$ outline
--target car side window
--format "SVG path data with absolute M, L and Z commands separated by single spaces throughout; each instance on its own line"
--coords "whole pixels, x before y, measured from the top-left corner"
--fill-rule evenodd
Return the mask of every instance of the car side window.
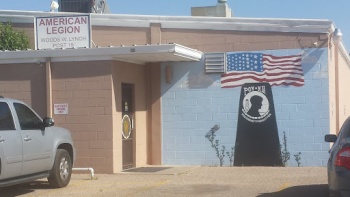
M 345 138 L 350 136 L 350 128 L 349 123 L 350 125 L 350 119 L 347 119 L 343 124 L 340 131 L 339 138 L 341 140 Z
M 3 130 L 15 130 L 15 128 L 12 114 L 10 109 L 7 103 L 3 102 L 0 102 L 0 131 Z
M 345 131 L 344 130 L 344 134 L 345 132 L 344 137 L 348 138 L 349 136 L 350 138 L 350 119 L 347 119 L 346 124 L 348 125 Z
M 34 130 L 41 129 L 42 127 L 42 122 L 40 119 L 31 109 L 24 105 L 19 103 L 14 103 L 14 107 L 16 111 L 18 118 L 18 120 L 22 130 Z

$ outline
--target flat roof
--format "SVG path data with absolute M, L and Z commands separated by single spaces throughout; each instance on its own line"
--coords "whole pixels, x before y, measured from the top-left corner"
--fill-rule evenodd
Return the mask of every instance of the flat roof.
M 66 49 L 38 50 L 8 51 L 0 51 L 0 64 L 29 63 L 33 63 L 46 62 L 46 58 L 51 58 L 51 62 L 64 62 L 85 61 L 89 61 L 112 60 L 132 63 L 137 64 L 144 64 L 154 62 L 175 62 L 198 61 L 202 59 L 202 52 L 200 51 L 176 44 L 160 44 L 162 45 L 123 46 L 113 47 L 115 46 L 107 47 L 88 48 Z
M 195 29 L 218 30 L 252 31 L 279 32 L 294 32 L 317 33 L 332 33 L 335 28 L 334 24 L 332 21 L 324 19 L 291 19 L 269 18 L 263 18 L 217 17 L 180 16 L 166 16 L 144 15 L 132 15 L 110 14 L 99 14 L 91 13 L 91 24 L 94 26 L 108 26 L 131 27 L 149 27 L 151 23 L 160 23 L 162 28 L 177 29 Z M 14 23 L 34 23 L 34 17 L 42 16 L 56 16 L 81 15 L 81 13 L 50 12 L 34 11 L 0 10 L 0 22 L 12 21 Z

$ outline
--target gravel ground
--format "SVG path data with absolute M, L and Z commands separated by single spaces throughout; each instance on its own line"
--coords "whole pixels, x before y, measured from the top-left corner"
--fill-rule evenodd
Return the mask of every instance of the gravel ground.
M 58 189 L 51 189 L 46 180 L 39 180 L 32 183 L 3 188 L 0 188 L 0 197 L 6 197 L 22 196 L 65 197 L 105 197 L 124 196 L 128 197 L 163 196 L 167 197 L 178 196 L 210 196 L 251 197 L 327 197 L 327 173 L 326 168 L 322 167 L 214 167 L 183 167 L 161 166 L 149 166 L 149 167 L 134 169 L 129 171 L 111 175 L 97 174 L 92 181 L 89 174 L 73 174 L 70 184 L 66 188 Z

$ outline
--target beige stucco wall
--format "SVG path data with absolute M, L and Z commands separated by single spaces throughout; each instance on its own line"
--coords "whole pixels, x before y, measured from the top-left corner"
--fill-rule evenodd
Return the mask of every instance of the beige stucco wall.
M 95 45 L 98 46 L 104 46 L 102 47 L 111 46 L 121 46 L 119 45 L 131 46 L 134 44 L 139 45 L 143 45 L 150 42 L 149 32 L 149 28 L 139 28 L 117 27 L 111 27 L 97 26 L 93 26 L 92 29 L 92 39 Z
M 201 30 L 175 29 L 162 29 L 161 24 L 153 23 L 147 28 L 105 27 L 97 26 L 92 28 L 92 34 L 93 40 L 96 46 L 119 46 L 121 45 L 130 46 L 134 44 L 139 45 L 163 43 L 161 44 L 174 43 L 179 44 L 205 52 L 245 51 L 277 49 L 315 48 L 314 43 L 317 42 L 317 47 L 323 48 L 328 46 L 328 34 L 304 33 L 272 32 L 255 32 L 233 31 Z
M 148 103 L 148 118 L 149 122 L 148 129 L 148 136 L 147 140 L 148 144 L 147 148 L 149 157 L 148 158 L 148 164 L 158 165 L 162 164 L 162 148 L 161 113 L 161 75 L 165 73 L 161 73 L 161 68 L 159 63 L 147 64 L 148 68 L 149 66 L 148 73 L 148 88 L 149 92 Z
M 350 79 L 350 66 L 343 55 L 340 52 L 339 57 L 339 62 L 338 60 L 339 69 L 339 121 L 340 127 L 347 118 L 349 117 L 350 113 L 350 93 L 349 89 Z
M 334 42 L 330 42 L 329 47 L 328 59 L 329 63 L 328 70 L 329 68 L 329 103 L 330 115 L 329 113 L 330 119 L 330 133 L 334 134 L 338 134 L 339 131 L 344 121 L 349 117 L 350 113 L 350 102 L 349 98 L 350 96 L 350 92 L 348 91 L 349 87 L 350 80 L 349 75 L 350 77 L 350 66 L 343 54 L 340 47 L 341 47 L 338 43 Z
M 40 116 L 45 117 L 46 115 L 46 81 L 45 74 L 46 70 L 44 64 L 12 64 L 8 65 L 0 64 L 0 95 L 5 97 L 18 99 L 24 101 L 29 105 L 33 107 Z
M 113 90 L 114 94 L 113 105 L 112 112 L 113 110 L 113 133 L 114 155 L 114 171 L 117 172 L 122 170 L 122 147 L 120 142 L 122 141 L 121 129 L 122 111 L 122 102 L 121 91 L 122 83 L 134 84 L 134 92 L 135 122 L 134 124 L 135 130 L 133 130 L 135 140 L 134 145 L 135 163 L 136 167 L 143 166 L 147 164 L 147 141 L 148 137 L 147 128 L 148 123 L 147 114 L 148 107 L 147 105 L 148 97 L 147 90 L 146 86 L 148 77 L 146 72 L 148 68 L 144 65 L 136 65 L 127 63 L 119 62 L 113 62 Z
M 322 34 L 302 33 L 265 32 L 255 32 L 233 31 L 196 30 L 164 29 L 162 31 L 162 43 L 177 43 L 183 45 L 205 52 L 216 52 L 239 51 L 247 51 L 276 49 L 283 49 L 306 48 L 304 47 L 312 48 L 314 47 L 313 43 L 318 42 L 318 47 L 327 47 L 328 36 Z
M 336 123 L 337 119 L 337 106 L 336 81 L 336 56 L 337 52 L 336 47 L 333 43 L 330 43 L 329 48 L 328 59 L 329 87 L 329 109 L 330 115 L 329 113 L 330 121 L 330 133 L 335 134 L 337 133 L 337 127 L 338 127 Z
M 74 167 L 93 167 L 97 173 L 109 173 L 113 172 L 113 142 L 112 133 L 113 129 L 112 124 L 112 61 L 103 61 L 97 62 L 91 61 L 89 62 L 76 62 L 52 63 L 52 90 L 53 104 L 58 104 L 67 103 L 69 114 L 65 115 L 53 115 L 57 125 L 69 129 L 72 133 L 73 139 L 75 143 L 77 159 Z
M 187 46 L 205 52 L 244 51 L 261 50 L 276 49 L 303 48 L 307 47 L 312 48 L 314 47 L 313 43 L 317 42 L 319 47 L 327 47 L 328 41 L 328 34 L 306 33 L 272 32 L 256 32 L 234 31 L 200 30 L 178 29 L 163 29 L 159 23 L 151 23 L 149 27 L 123 27 L 101 26 L 92 26 L 92 46 L 118 46 L 122 45 L 129 46 L 133 45 L 156 44 L 160 43 L 164 44 L 171 43 L 175 43 Z M 15 29 L 25 31 L 30 38 L 32 48 L 34 48 L 34 24 L 15 23 L 13 25 Z
M 160 164 L 161 141 L 160 134 L 160 64 L 138 65 L 112 61 L 90 61 L 88 62 L 51 62 L 52 82 L 52 92 L 53 104 L 68 103 L 68 115 L 52 114 L 57 126 L 69 129 L 72 133 L 76 149 L 77 159 L 74 167 L 93 167 L 96 173 L 113 173 L 122 171 L 121 121 L 121 83 L 135 83 L 135 119 L 136 123 L 135 160 L 136 167 L 148 164 Z M 0 72 L 0 95 L 7 97 L 23 100 L 30 105 L 42 116 L 46 116 L 46 70 L 44 64 L 12 64 L 10 65 L 0 65 L 0 69 L 7 72 Z

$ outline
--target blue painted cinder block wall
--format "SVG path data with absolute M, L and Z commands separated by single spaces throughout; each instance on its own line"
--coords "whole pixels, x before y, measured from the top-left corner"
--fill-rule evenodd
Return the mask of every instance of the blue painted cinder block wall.
M 162 65 L 161 91 L 162 95 L 161 99 L 162 129 L 162 165 L 203 165 L 216 166 L 220 163 L 213 148 L 205 136 L 215 124 L 221 128 L 216 132 L 216 137 L 219 141 L 220 149 L 223 144 L 228 152 L 235 145 L 237 125 L 239 100 L 241 87 L 231 88 L 221 88 L 220 74 L 205 74 L 204 58 L 201 62 L 169 63 Z M 285 132 L 287 139 L 287 148 L 290 153 L 290 159 L 287 166 L 297 166 L 294 155 L 301 151 L 301 166 L 325 166 L 328 158 L 329 143 L 324 143 L 324 135 L 329 133 L 329 104 L 328 51 L 324 49 L 305 49 L 257 51 L 258 52 L 280 56 L 286 55 L 303 54 L 302 63 L 305 85 L 301 87 L 287 86 L 272 86 L 280 144 L 283 144 L 283 133 Z M 172 78 L 171 83 L 166 83 L 165 74 L 166 66 L 172 66 Z M 229 159 L 227 155 L 224 160 L 224 166 L 229 166 Z

